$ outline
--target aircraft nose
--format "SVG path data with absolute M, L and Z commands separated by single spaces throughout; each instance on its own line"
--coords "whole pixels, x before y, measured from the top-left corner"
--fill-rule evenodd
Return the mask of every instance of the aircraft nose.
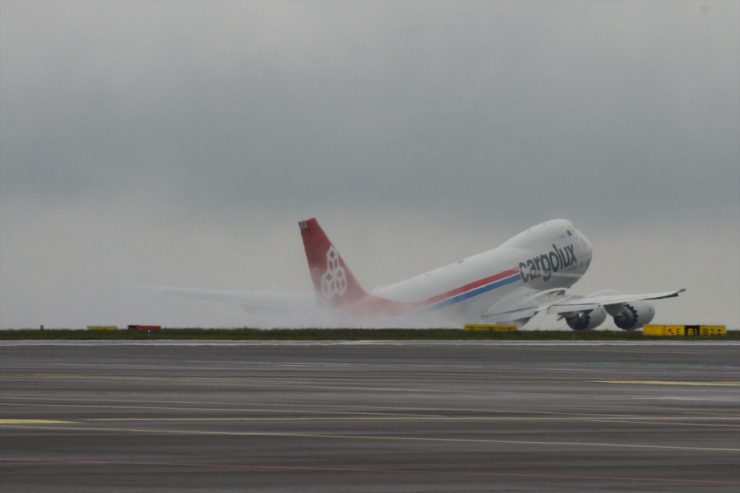
M 584 234 L 579 231 L 578 233 L 580 238 L 582 241 L 584 249 L 584 250 L 588 253 L 589 257 L 592 251 L 592 245 L 590 241 Z
M 578 237 L 580 241 L 581 245 L 579 249 L 581 250 L 581 256 L 583 260 L 583 267 L 584 273 L 588 266 L 592 258 L 592 253 L 593 249 L 590 240 L 582 233 L 578 230 Z

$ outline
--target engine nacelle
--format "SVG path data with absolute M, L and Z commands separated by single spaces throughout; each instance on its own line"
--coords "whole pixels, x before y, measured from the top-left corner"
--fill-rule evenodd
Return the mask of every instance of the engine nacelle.
M 594 310 L 566 313 L 563 317 L 570 328 L 576 331 L 591 330 L 603 323 L 606 318 L 607 314 L 606 310 L 600 306 Z
M 653 305 L 644 301 L 634 301 L 636 302 L 626 303 L 609 307 L 608 312 L 612 316 L 616 326 L 624 330 L 633 330 L 644 325 L 649 323 L 654 318 L 655 312 Z

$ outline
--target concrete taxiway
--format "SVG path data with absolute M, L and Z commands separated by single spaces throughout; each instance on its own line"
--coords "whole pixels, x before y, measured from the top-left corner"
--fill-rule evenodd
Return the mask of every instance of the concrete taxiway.
M 444 342 L 343 343 L 215 342 L 0 342 L 0 491 L 126 491 L 435 491 L 740 491 L 740 345 L 731 343 L 673 342 L 638 343 Z

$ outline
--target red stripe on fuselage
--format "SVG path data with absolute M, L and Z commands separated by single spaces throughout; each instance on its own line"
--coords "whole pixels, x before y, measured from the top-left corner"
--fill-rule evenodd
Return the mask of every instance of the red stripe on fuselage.
M 420 303 L 422 305 L 431 304 L 468 291 L 515 274 L 519 272 L 518 268 L 514 268 L 503 272 L 472 282 L 452 290 L 432 297 Z
M 511 276 L 519 273 L 518 268 L 513 268 L 494 275 L 475 281 L 449 291 L 434 296 L 422 301 L 414 302 L 399 302 L 371 295 L 365 297 L 349 305 L 347 311 L 359 315 L 396 316 L 405 314 L 431 305 L 438 302 L 466 292 Z

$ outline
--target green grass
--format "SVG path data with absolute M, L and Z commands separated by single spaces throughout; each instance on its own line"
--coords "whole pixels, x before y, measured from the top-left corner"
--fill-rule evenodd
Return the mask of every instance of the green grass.
M 0 340 L 303 340 L 307 341 L 358 340 L 719 340 L 740 340 L 740 331 L 728 331 L 727 335 L 701 338 L 677 337 L 644 337 L 641 332 L 607 331 L 593 331 L 587 332 L 522 330 L 515 332 L 495 332 L 465 331 L 458 329 L 272 329 L 268 330 L 247 328 L 230 329 L 172 328 L 149 333 L 130 330 L 100 331 L 53 329 L 41 330 L 37 329 L 7 330 L 0 331 Z

